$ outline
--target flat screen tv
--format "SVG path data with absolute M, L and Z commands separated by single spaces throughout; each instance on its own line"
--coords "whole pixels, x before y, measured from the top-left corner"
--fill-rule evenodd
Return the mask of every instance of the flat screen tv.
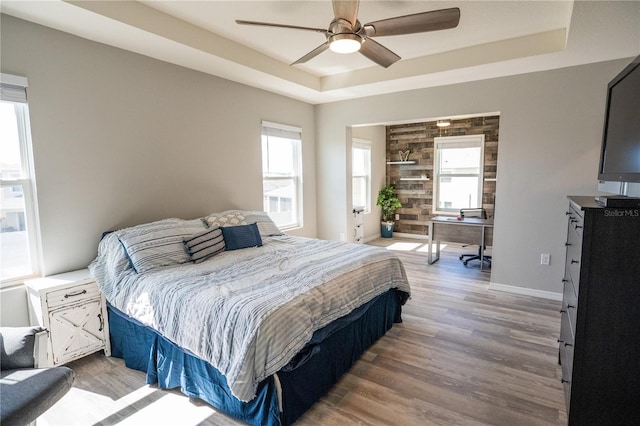
M 608 84 L 606 108 L 598 179 L 602 181 L 640 182 L 640 55 Z

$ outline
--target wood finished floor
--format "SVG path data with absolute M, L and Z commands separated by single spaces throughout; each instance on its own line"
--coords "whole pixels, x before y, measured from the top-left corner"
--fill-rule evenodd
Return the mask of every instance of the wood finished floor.
M 404 264 L 412 287 L 412 297 L 404 307 L 402 324 L 397 324 L 364 355 L 327 395 L 312 407 L 295 425 L 566 425 L 566 415 L 557 359 L 557 341 L 560 303 L 546 300 L 488 290 L 489 274 L 479 271 L 477 264 L 464 267 L 457 256 L 469 250 L 450 244 L 443 250 L 440 261 L 431 266 L 426 263 L 425 240 L 377 239 L 370 244 L 405 249 L 397 252 Z M 238 425 L 244 424 L 217 412 L 206 403 L 183 396 L 178 391 L 165 391 L 146 385 L 143 373 L 126 368 L 121 360 L 96 354 L 69 364 L 76 372 L 75 388 L 38 420 L 38 425 Z

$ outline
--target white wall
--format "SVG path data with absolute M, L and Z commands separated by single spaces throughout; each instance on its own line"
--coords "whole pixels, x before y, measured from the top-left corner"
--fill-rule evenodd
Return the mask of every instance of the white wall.
M 28 77 L 28 92 L 44 262 L 42 272 L 47 275 L 86 267 L 95 256 L 100 235 L 104 231 L 168 217 L 194 218 L 231 208 L 262 209 L 261 149 L 260 134 L 261 120 L 301 126 L 303 138 L 304 228 L 291 233 L 311 237 L 316 236 L 315 150 L 314 109 L 312 105 L 87 40 L 8 16 L 1 15 L 1 72 Z M 5 304 L 15 299 L 3 292 L 1 310 L 16 308 Z M 21 316 L 26 306 L 19 306 L 13 317 Z M 24 288 L 15 289 L 18 298 L 24 298 Z
M 363 219 L 364 235 L 364 240 L 369 241 L 380 236 L 380 231 L 381 209 L 376 204 L 378 191 L 384 186 L 386 178 L 386 128 L 382 125 L 376 126 L 352 127 L 352 137 L 367 140 L 371 142 L 371 212 L 364 215 Z M 351 163 L 347 164 L 350 168 Z M 349 175 L 352 173 L 350 169 Z M 351 193 L 349 192 L 349 198 Z
M 607 84 L 632 58 L 596 64 L 399 93 L 316 106 L 318 182 L 324 182 L 318 188 L 318 237 L 335 240 L 348 224 L 328 212 L 345 211 L 345 196 L 334 196 L 344 188 L 344 152 L 346 128 L 367 123 L 388 123 L 437 117 L 499 112 L 501 116 L 492 277 L 493 284 L 515 286 L 513 290 L 548 296 L 561 291 L 564 252 L 566 195 L 594 194 L 597 190 L 597 170 Z M 551 253 L 551 266 L 541 266 L 539 261 L 541 253 Z

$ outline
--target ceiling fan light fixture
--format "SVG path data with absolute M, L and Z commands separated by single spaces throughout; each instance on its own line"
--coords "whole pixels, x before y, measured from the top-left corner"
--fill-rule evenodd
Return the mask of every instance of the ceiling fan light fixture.
M 443 120 L 437 120 L 436 124 L 438 128 L 439 127 L 447 127 L 451 125 L 451 121 L 449 119 L 445 119 Z
M 345 54 L 357 52 L 360 48 L 362 43 L 362 39 L 359 35 L 350 33 L 334 34 L 329 39 L 329 47 L 333 52 Z

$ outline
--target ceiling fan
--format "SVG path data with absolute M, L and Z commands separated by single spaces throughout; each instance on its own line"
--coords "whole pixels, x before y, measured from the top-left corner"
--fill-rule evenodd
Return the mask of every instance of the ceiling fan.
M 292 65 L 306 62 L 328 49 L 340 53 L 352 53 L 358 51 L 366 57 L 381 66 L 386 68 L 402 58 L 371 38 L 375 37 L 412 34 L 454 28 L 458 25 L 460 17 L 460 11 L 457 7 L 419 13 L 380 20 L 362 25 L 357 18 L 359 4 L 359 0 L 332 0 L 335 18 L 331 22 L 328 29 L 315 28 L 291 25 L 242 20 L 236 20 L 236 24 L 287 28 L 318 32 L 324 34 L 326 38 L 325 42 L 293 63 Z

